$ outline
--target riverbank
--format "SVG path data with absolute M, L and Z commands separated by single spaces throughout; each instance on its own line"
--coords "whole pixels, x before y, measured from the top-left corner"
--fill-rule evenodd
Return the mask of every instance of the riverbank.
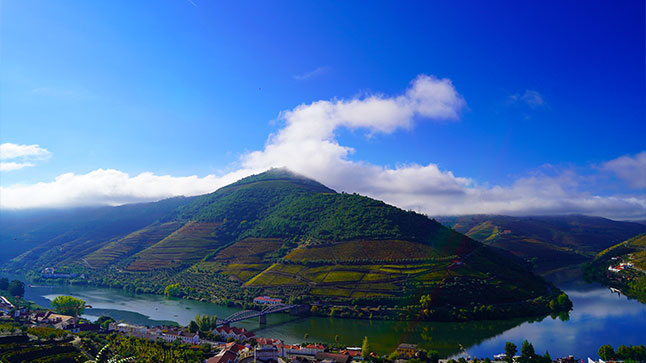
M 418 297 L 391 299 L 376 298 L 343 305 L 322 301 L 313 301 L 312 297 L 305 299 L 306 292 L 301 292 L 300 297 L 294 298 L 295 293 L 286 299 L 284 303 L 295 304 L 305 303 L 311 306 L 310 310 L 302 315 L 339 318 L 375 320 L 445 322 L 461 322 L 487 320 L 506 320 L 518 318 L 535 319 L 550 315 L 566 317 L 572 306 L 570 299 L 559 289 L 549 282 L 547 289 L 551 294 L 512 303 L 498 303 L 486 304 L 470 302 L 466 305 L 459 304 L 439 305 L 433 302 L 430 296 L 446 293 L 440 289 L 428 295 L 426 302 Z M 176 298 L 212 303 L 247 310 L 260 310 L 262 306 L 252 303 L 253 299 L 263 292 L 256 288 L 241 287 L 229 279 L 216 279 L 211 283 L 219 287 L 218 291 L 223 291 L 220 296 L 206 294 L 200 289 L 179 285 L 170 295 Z M 36 283 L 55 283 L 120 289 L 127 293 L 140 294 L 153 294 L 168 297 L 167 281 L 162 277 L 157 276 L 154 283 L 145 284 L 140 280 L 128 279 L 128 282 L 109 274 L 105 277 L 99 278 L 80 271 L 73 271 L 83 277 L 74 279 L 44 278 L 34 272 L 27 272 L 26 277 Z M 464 300 L 455 298 L 456 302 Z M 284 295 L 276 295 L 283 299 Z

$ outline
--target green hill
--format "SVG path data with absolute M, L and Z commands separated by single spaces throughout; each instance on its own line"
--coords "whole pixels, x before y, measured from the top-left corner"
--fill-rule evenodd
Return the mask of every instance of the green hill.
M 185 200 L 135 231 L 116 227 L 113 234 L 103 233 L 100 240 L 79 236 L 66 243 L 54 243 L 55 237 L 12 260 L 9 266 L 34 271 L 47 267 L 84 273 L 88 282 L 142 292 L 163 293 L 166 285 L 179 284 L 180 290 L 174 293 L 198 299 L 247 303 L 260 293 L 270 294 L 294 302 L 320 303 L 318 313 L 426 319 L 477 319 L 533 315 L 566 308 L 566 304 L 547 304 L 560 292 L 526 269 L 522 263 L 422 215 L 394 207 L 373 199 L 355 194 L 337 193 L 321 184 L 283 169 L 273 170 L 246 178 L 209 194 Z M 387 310 L 371 311 L 370 306 L 391 306 Z M 345 306 L 343 312 L 333 306 Z
M 557 268 L 590 260 L 599 252 L 619 242 L 627 239 L 637 234 L 646 232 L 646 225 L 630 222 L 613 221 L 605 218 L 576 215 L 516 217 L 492 215 L 472 215 L 456 217 L 441 217 L 437 219 L 443 224 L 486 244 L 506 250 L 517 256 L 527 260 L 533 260 L 536 265 L 538 271 L 544 272 Z

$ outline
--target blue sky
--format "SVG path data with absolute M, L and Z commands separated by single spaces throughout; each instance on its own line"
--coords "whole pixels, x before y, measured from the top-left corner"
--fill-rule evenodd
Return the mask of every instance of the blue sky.
M 286 166 L 340 190 L 355 191 L 431 214 L 457 214 L 481 211 L 515 214 L 542 213 L 582 213 L 624 218 L 646 218 L 646 166 L 645 11 L 643 2 L 494 2 L 439 2 L 430 4 L 393 2 L 216 2 L 181 0 L 158 2 L 7 1 L 0 3 L 0 142 L 6 146 L 2 162 L 31 166 L 6 166 L 0 175 L 1 208 L 16 208 L 120 203 L 207 192 L 239 177 L 273 166 Z M 320 119 L 307 119 L 307 125 L 333 124 L 332 131 L 317 134 L 310 155 L 297 151 L 306 136 L 290 134 L 281 141 L 269 137 L 288 133 L 294 122 L 284 112 L 320 102 L 350 104 L 353 100 L 368 106 L 360 115 L 347 116 L 336 109 Z M 399 102 L 396 98 L 425 85 L 432 87 L 423 102 L 436 102 L 438 96 L 456 115 L 403 108 L 404 118 L 370 121 L 377 109 L 368 110 L 370 97 Z M 17 155 L 15 149 L 37 144 L 40 151 Z

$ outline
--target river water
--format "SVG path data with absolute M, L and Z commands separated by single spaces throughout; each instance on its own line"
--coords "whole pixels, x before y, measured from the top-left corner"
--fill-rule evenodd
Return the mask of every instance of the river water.
M 297 317 L 286 314 L 272 314 L 267 317 L 267 325 L 260 327 L 257 318 L 234 324 L 254 331 L 257 336 L 282 339 L 287 343 L 301 343 L 307 333 L 310 341 L 332 343 L 336 335 L 340 335 L 340 342 L 347 345 L 357 346 L 361 344 L 363 337 L 367 336 L 374 350 L 380 353 L 389 353 L 401 342 L 414 343 L 428 349 L 435 349 L 443 355 L 465 354 L 480 357 L 501 353 L 506 341 L 511 341 L 519 346 L 526 339 L 533 343 L 536 352 L 543 354 L 547 349 L 553 358 L 573 354 L 578 358 L 595 357 L 597 350 L 602 344 L 621 345 L 646 344 L 646 305 L 611 292 L 601 285 L 587 284 L 577 279 L 567 281 L 556 281 L 557 285 L 569 295 L 574 305 L 567 321 L 547 317 L 539 321 L 531 321 L 519 319 L 503 321 L 484 321 L 460 323 L 404 322 L 313 317 Z M 76 286 L 26 286 L 26 298 L 48 308 L 52 299 L 59 295 L 69 294 L 83 299 L 94 308 L 87 309 L 84 316 L 92 320 L 101 315 L 108 315 L 117 320 L 146 325 L 158 325 L 172 322 L 185 325 L 197 314 L 209 314 L 225 318 L 239 309 L 202 302 L 178 299 L 170 299 L 155 295 L 130 294 L 116 289 Z

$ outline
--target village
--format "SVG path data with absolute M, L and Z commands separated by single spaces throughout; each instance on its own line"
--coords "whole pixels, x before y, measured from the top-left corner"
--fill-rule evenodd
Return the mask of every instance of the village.
M 160 340 L 170 343 L 194 346 L 208 344 L 215 354 L 205 361 L 209 363 L 268 362 L 283 362 L 287 361 L 302 362 L 348 363 L 354 359 L 361 360 L 361 347 L 353 347 L 332 351 L 325 344 L 286 344 L 280 340 L 271 338 L 257 337 L 254 333 L 242 328 L 225 326 L 217 327 L 205 333 L 208 337 L 201 337 L 199 332 L 190 332 L 186 327 L 170 326 L 160 326 L 150 327 L 120 322 L 112 322 L 107 325 L 107 329 L 98 324 L 87 321 L 74 316 L 59 314 L 49 310 L 40 310 L 32 311 L 28 308 L 16 307 L 5 296 L 0 296 L 0 319 L 17 321 L 32 327 L 44 327 L 57 329 L 75 334 L 83 332 L 115 333 L 137 338 L 155 341 Z M 276 304 L 281 300 L 264 297 L 259 297 L 256 301 L 268 304 Z

